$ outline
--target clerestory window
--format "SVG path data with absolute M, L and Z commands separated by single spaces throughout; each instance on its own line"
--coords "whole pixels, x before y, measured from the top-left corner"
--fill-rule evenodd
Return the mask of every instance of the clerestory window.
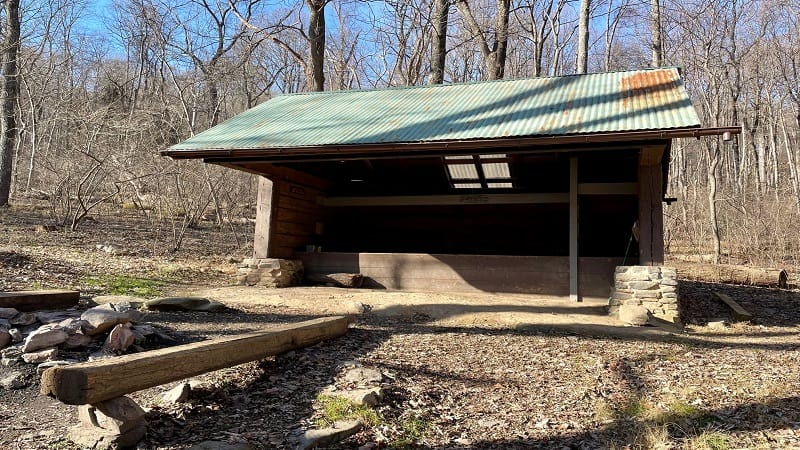
M 446 168 L 450 184 L 454 189 L 509 189 L 514 187 L 509 164 L 509 158 L 504 154 L 491 154 L 487 155 L 471 155 L 447 156 L 443 159 Z

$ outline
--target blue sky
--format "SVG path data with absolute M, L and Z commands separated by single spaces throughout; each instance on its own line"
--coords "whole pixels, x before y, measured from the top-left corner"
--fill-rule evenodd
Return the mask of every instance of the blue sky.
M 112 0 L 87 0 L 87 7 L 84 22 L 87 27 L 93 31 L 103 31 L 106 27 L 103 22 L 104 16 L 108 16 L 112 5 Z

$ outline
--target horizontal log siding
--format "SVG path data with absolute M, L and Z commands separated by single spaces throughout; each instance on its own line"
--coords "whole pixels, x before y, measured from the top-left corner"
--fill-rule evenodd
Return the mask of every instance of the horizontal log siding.
M 311 273 L 360 273 L 367 277 L 366 286 L 378 288 L 429 291 L 525 293 L 559 296 L 568 296 L 568 257 L 553 256 L 456 255 L 391 253 L 360 253 L 324 252 L 320 253 L 297 253 L 296 257 L 304 262 L 307 271 Z M 623 263 L 621 258 L 586 258 L 579 258 L 579 275 L 580 291 L 584 297 L 608 298 L 613 282 L 614 267 Z

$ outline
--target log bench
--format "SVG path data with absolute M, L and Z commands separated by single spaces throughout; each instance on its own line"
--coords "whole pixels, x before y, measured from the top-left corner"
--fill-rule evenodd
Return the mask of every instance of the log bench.
M 26 312 L 42 310 L 48 310 L 65 308 L 69 308 L 77 305 L 81 294 L 77 291 L 67 290 L 38 290 L 35 291 L 0 292 L 0 307 L 9 308 L 14 308 L 20 311 Z
M 67 404 L 78 405 L 81 424 L 70 432 L 69 438 L 78 444 L 94 448 L 113 445 L 122 447 L 133 446 L 143 437 L 146 429 L 143 410 L 125 395 L 140 390 L 157 386 L 208 372 L 257 360 L 313 345 L 345 334 L 352 320 L 351 316 L 335 316 L 282 325 L 263 331 L 177 346 L 151 351 L 66 366 L 49 368 L 42 375 L 40 392 Z

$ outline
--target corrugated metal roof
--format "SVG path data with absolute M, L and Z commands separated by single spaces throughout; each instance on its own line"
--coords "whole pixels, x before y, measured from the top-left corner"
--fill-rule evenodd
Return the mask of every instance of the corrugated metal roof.
M 311 146 L 430 142 L 532 136 L 550 136 L 699 127 L 700 123 L 676 68 L 608 73 L 385 89 L 365 91 L 341 91 L 284 95 L 273 98 L 175 146 L 171 150 L 300 148 Z

